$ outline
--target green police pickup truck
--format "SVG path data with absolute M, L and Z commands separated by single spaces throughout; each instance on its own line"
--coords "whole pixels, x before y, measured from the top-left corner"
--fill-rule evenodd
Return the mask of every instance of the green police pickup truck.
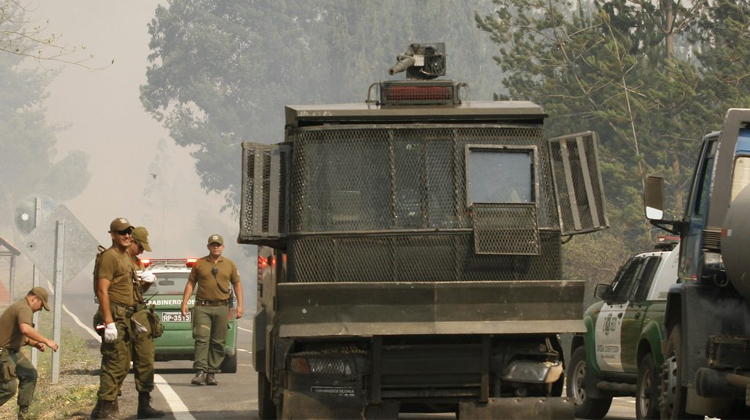
M 154 304 L 156 314 L 161 318 L 164 331 L 162 336 L 155 339 L 155 352 L 156 360 L 176 360 L 183 359 L 192 360 L 194 355 L 194 340 L 192 334 L 191 311 L 185 317 L 180 313 L 183 294 L 188 277 L 196 259 L 145 259 L 140 261 L 157 277 L 155 284 L 151 286 L 145 295 L 150 304 Z M 223 373 L 237 373 L 237 336 L 236 299 L 229 312 L 229 330 L 225 347 L 225 357 L 220 368 Z M 195 294 L 188 300 L 188 307 L 192 310 Z
M 668 290 L 677 280 L 677 270 L 679 243 L 673 238 L 660 238 L 656 251 L 634 255 L 621 267 L 611 284 L 602 283 L 597 285 L 594 295 L 601 300 L 588 307 L 584 314 L 586 333 L 573 336 L 567 375 L 567 394 L 576 404 L 575 413 L 577 418 L 599 419 L 605 417 L 615 396 L 636 396 L 636 419 L 651 419 L 659 417 L 659 367 L 664 362 L 662 343 L 666 335 L 662 324 Z

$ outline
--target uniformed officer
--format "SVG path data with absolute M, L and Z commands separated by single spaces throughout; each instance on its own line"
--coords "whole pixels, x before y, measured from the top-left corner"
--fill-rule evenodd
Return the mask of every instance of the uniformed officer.
M 45 351 L 45 346 L 57 351 L 59 345 L 54 341 L 46 338 L 34 329 L 34 325 L 32 321 L 33 313 L 39 311 L 43 308 L 49 311 L 47 290 L 41 287 L 34 287 L 24 298 L 17 301 L 6 309 L 0 317 L 0 406 L 10 400 L 18 391 L 17 402 L 19 407 L 18 414 L 18 420 L 27 418 L 28 408 L 32 401 L 35 390 L 37 378 L 37 371 L 28 359 L 20 351 L 21 345 L 27 345 L 35 347 L 41 351 Z
M 151 399 L 150 394 L 154 388 L 154 372 L 155 350 L 151 324 L 149 318 L 149 313 L 143 294 L 155 281 L 156 277 L 153 273 L 146 271 L 137 256 L 145 251 L 152 252 L 148 239 L 148 230 L 144 227 L 137 227 L 131 232 L 132 240 L 128 250 L 132 256 L 135 269 L 139 280 L 134 288 L 137 311 L 132 314 L 132 325 L 133 335 L 131 351 L 136 388 L 139 394 L 137 414 L 137 418 L 158 418 L 163 417 L 165 413 L 150 406 Z
M 195 385 L 219 385 L 214 376 L 219 370 L 224 357 L 224 348 L 227 337 L 229 310 L 232 287 L 237 299 L 237 318 L 241 318 L 243 311 L 243 296 L 239 273 L 234 262 L 222 255 L 224 248 L 222 235 L 214 234 L 209 237 L 207 246 L 209 254 L 196 262 L 192 269 L 184 291 L 181 309 L 183 316 L 188 314 L 187 302 L 197 283 L 198 289 L 192 314 L 193 330 L 193 337 L 195 341 L 194 368 L 197 372 L 191 383 Z
M 116 418 L 118 411 L 117 399 L 119 390 L 130 369 L 132 332 L 131 327 L 131 318 L 136 309 L 134 284 L 137 280 L 131 254 L 127 251 L 132 241 L 132 232 L 134 228 L 126 218 L 116 218 L 111 222 L 109 231 L 112 241 L 112 246 L 101 253 L 97 258 L 94 270 L 95 289 L 100 307 L 94 317 L 94 326 L 102 333 L 101 355 L 102 353 L 100 380 L 97 403 L 91 414 L 92 419 L 109 419 Z

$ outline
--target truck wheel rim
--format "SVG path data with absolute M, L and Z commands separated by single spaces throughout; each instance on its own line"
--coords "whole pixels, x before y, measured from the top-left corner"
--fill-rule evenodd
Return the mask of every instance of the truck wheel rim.
M 662 399 L 661 404 L 667 413 L 672 413 L 674 409 L 675 396 L 677 383 L 676 376 L 677 362 L 676 355 L 671 355 L 673 356 L 666 359 L 664 365 L 662 383 Z
M 574 404 L 580 405 L 584 403 L 586 399 L 585 380 L 587 371 L 586 362 L 581 362 L 575 366 L 572 384 L 573 388 Z
M 644 415 L 644 419 L 649 412 L 650 405 L 649 392 L 652 386 L 651 382 L 651 378 L 652 372 L 648 369 L 644 374 L 644 376 L 640 382 L 641 385 L 638 390 L 639 402 L 638 400 L 640 413 Z

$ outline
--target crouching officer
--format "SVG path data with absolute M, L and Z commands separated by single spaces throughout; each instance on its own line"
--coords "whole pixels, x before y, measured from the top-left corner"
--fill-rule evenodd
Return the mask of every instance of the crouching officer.
M 32 401 L 37 381 L 37 371 L 31 363 L 20 351 L 21 345 L 27 345 L 35 347 L 41 351 L 45 351 L 45 346 L 57 351 L 59 346 L 55 341 L 47 339 L 34 329 L 32 319 L 33 313 L 39 311 L 43 308 L 49 312 L 48 295 L 46 289 L 39 287 L 34 287 L 24 298 L 19 300 L 7 308 L 0 317 L 0 406 L 10 400 L 18 391 L 17 402 L 19 407 L 18 416 L 19 420 L 27 418 L 28 408 Z
M 151 400 L 150 394 L 154 388 L 154 374 L 155 352 L 154 335 L 152 321 L 152 314 L 148 309 L 143 295 L 154 282 L 157 276 L 145 269 L 137 257 L 145 251 L 152 252 L 148 239 L 148 230 L 144 227 L 136 227 L 132 232 L 132 240 L 129 249 L 137 275 L 138 281 L 135 285 L 136 312 L 132 314 L 132 323 L 133 333 L 131 350 L 136 388 L 139 395 L 138 399 L 137 418 L 162 418 L 165 413 L 150 406 Z
M 115 419 L 119 411 L 117 403 L 118 392 L 129 371 L 131 356 L 131 318 L 135 310 L 135 303 L 134 285 L 136 278 L 132 257 L 128 250 L 132 240 L 133 227 L 125 218 L 117 218 L 111 222 L 109 231 L 113 245 L 97 256 L 94 271 L 94 288 L 100 306 L 94 317 L 94 323 L 97 329 L 102 332 L 100 381 L 97 404 L 91 414 L 92 419 Z

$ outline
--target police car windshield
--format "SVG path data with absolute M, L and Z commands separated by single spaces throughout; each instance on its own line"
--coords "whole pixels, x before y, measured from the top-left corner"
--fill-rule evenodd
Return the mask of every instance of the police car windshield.
M 157 281 L 149 289 L 147 293 L 148 295 L 152 295 L 158 291 L 159 295 L 174 295 L 172 294 L 182 295 L 186 285 L 189 274 L 188 272 L 177 272 L 173 273 L 155 273 L 157 277 Z

